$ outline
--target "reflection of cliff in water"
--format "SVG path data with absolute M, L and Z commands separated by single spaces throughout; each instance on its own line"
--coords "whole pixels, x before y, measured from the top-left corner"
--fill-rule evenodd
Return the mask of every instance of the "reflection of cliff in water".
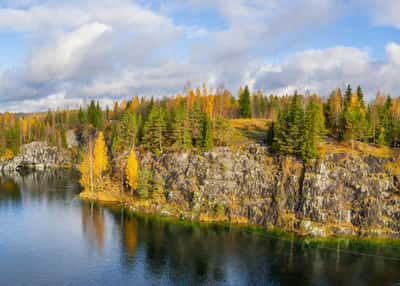
M 28 197 L 31 199 L 36 199 L 45 200 L 49 202 L 56 200 L 69 200 L 73 199 L 75 195 L 79 193 L 80 189 L 78 181 L 79 176 L 76 172 L 69 170 L 46 170 L 44 171 L 38 171 L 26 173 L 11 172 L 0 175 L 0 179 L 5 180 L 11 180 L 18 186 L 24 197 Z
M 145 276 L 157 277 L 159 283 L 177 281 L 186 285 L 216 283 L 224 283 L 236 285 L 256 285 L 263 281 L 285 285 L 297 280 L 303 285 L 312 284 L 316 281 L 333 281 L 337 284 L 342 285 L 349 281 L 349 277 L 354 277 L 361 285 L 368 285 L 370 274 L 384 283 L 392 281 L 398 276 L 397 263 L 383 258 L 391 255 L 390 251 L 383 248 L 374 248 L 375 252 L 370 248 L 361 244 L 357 247 L 357 242 L 343 240 L 329 245 L 323 244 L 309 243 L 305 240 L 300 240 L 293 235 L 286 237 L 272 237 L 268 234 L 250 233 L 243 229 L 229 229 L 229 227 L 219 226 L 184 225 L 166 222 L 158 219 L 130 216 L 113 207 L 106 209 L 113 215 L 114 223 L 118 225 L 121 244 L 121 263 L 128 270 L 133 272 L 137 271 L 137 266 L 144 263 Z M 346 253 L 355 251 L 369 255 L 357 255 Z M 371 255 L 375 258 L 376 265 L 370 263 Z
M 0 206 L 5 204 L 10 205 L 15 205 L 20 203 L 21 201 L 21 190 L 18 184 L 10 177 L 4 176 L 0 176 Z

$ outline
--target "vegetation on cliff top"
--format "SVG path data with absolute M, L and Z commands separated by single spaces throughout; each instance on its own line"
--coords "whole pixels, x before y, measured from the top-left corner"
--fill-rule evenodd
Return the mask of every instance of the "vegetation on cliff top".
M 230 146 L 254 142 L 267 143 L 275 153 L 294 155 L 306 162 L 322 156 L 327 153 L 341 150 L 348 153 L 359 152 L 388 157 L 392 155 L 392 147 L 398 147 L 400 140 L 400 98 L 393 99 L 379 93 L 373 101 L 366 104 L 361 87 L 357 88 L 355 93 L 348 85 L 343 97 L 340 89 L 334 90 L 327 99 L 314 95 L 301 95 L 296 93 L 291 96 L 264 95 L 261 91 L 251 94 L 248 87 L 241 88 L 235 98 L 228 90 L 221 88 L 211 92 L 205 85 L 201 88 L 187 89 L 185 95 L 159 99 L 148 99 L 135 96 L 130 101 L 115 102 L 113 108 L 102 109 L 98 102 L 92 101 L 88 106 L 77 109 L 68 109 L 23 115 L 19 115 L 7 113 L 0 115 L 0 155 L 2 159 L 9 159 L 19 152 L 20 145 L 37 140 L 44 140 L 53 145 L 67 148 L 72 129 L 79 145 L 72 146 L 77 162 L 81 163 L 82 183 L 86 189 L 96 189 L 95 184 L 112 185 L 111 189 L 133 189 L 141 187 L 145 196 L 148 183 L 151 179 L 147 171 L 138 170 L 136 179 L 129 178 L 128 155 L 133 148 L 138 151 L 148 150 L 157 156 L 166 151 L 209 151 L 215 146 Z

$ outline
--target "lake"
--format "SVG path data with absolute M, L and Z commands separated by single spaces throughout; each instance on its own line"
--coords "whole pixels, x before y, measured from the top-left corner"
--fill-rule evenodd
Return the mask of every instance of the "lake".
M 156 218 L 132 216 L 117 205 L 105 207 L 79 201 L 77 197 L 79 190 L 77 174 L 68 171 L 38 172 L 22 176 L 15 174 L 4 174 L 0 176 L 0 285 L 287 285 L 400 285 L 400 245 L 388 243 L 373 244 L 346 240 L 318 243 L 288 235 L 277 235 L 264 231 L 252 231 L 246 228 L 182 223 Z

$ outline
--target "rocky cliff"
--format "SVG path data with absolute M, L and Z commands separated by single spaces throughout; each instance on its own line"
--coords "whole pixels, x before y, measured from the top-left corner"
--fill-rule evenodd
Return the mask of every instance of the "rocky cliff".
M 255 145 L 239 150 L 234 150 L 227 148 L 218 148 L 211 152 L 202 154 L 186 153 L 176 153 L 164 154 L 158 159 L 148 153 L 141 156 L 141 168 L 153 169 L 153 175 L 162 186 L 166 200 L 153 200 L 151 207 L 161 213 L 170 214 L 193 220 L 215 220 L 255 224 L 263 226 L 276 227 L 290 231 L 318 236 L 341 235 L 400 237 L 400 185 L 399 178 L 387 170 L 386 166 L 394 162 L 394 158 L 381 158 L 349 153 L 339 153 L 329 154 L 324 158 L 306 166 L 295 158 L 274 156 L 268 153 L 265 147 Z
M 12 171 L 26 169 L 36 170 L 40 170 L 65 166 L 70 164 L 71 159 L 67 151 L 58 149 L 57 147 L 52 147 L 48 146 L 45 142 L 32 142 L 21 147 L 20 154 L 16 156 L 11 160 L 3 162 L 0 162 L 0 171 Z

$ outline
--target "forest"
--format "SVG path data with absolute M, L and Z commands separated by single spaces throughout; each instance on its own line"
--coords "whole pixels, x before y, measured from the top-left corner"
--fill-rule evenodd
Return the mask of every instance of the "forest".
M 66 148 L 68 132 L 72 130 L 77 139 L 78 144 L 72 148 L 73 155 L 82 173 L 82 185 L 87 189 L 110 188 L 111 182 L 120 182 L 131 189 L 148 189 L 149 170 L 138 170 L 138 164 L 134 150 L 141 152 L 150 151 L 157 157 L 164 152 L 178 152 L 192 150 L 198 152 L 210 151 L 214 146 L 229 146 L 231 139 L 228 132 L 234 119 L 264 119 L 266 133 L 257 142 L 270 146 L 271 152 L 284 155 L 293 155 L 306 162 L 320 157 L 320 147 L 325 141 L 342 142 L 352 148 L 355 142 L 362 142 L 398 148 L 400 141 L 400 98 L 393 98 L 379 92 L 371 102 L 365 102 L 363 91 L 359 85 L 354 92 L 349 84 L 343 92 L 340 88 L 334 89 L 328 97 L 322 97 L 315 94 L 302 95 L 297 93 L 281 96 L 264 94 L 260 91 L 251 93 L 248 87 L 240 88 L 236 96 L 223 87 L 211 91 L 205 85 L 194 89 L 187 88 L 183 94 L 159 99 L 134 96 L 130 100 L 116 101 L 112 107 L 101 108 L 99 102 L 91 101 L 89 105 L 70 109 L 51 110 L 42 113 L 22 114 L 5 113 L 0 115 L 0 156 L 2 160 L 10 159 L 18 153 L 21 145 L 34 141 L 46 141 L 51 145 Z

